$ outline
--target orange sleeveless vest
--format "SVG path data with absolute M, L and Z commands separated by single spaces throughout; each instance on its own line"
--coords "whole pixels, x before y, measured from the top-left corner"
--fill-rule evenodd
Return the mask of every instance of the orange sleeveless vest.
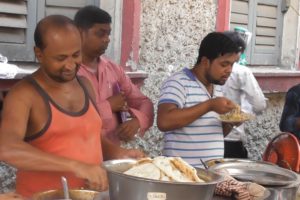
M 32 79 L 31 81 L 47 103 L 49 110 L 49 117 L 46 126 L 37 134 L 30 138 L 25 138 L 31 145 L 45 152 L 80 161 L 86 163 L 100 165 L 103 160 L 101 144 L 101 136 L 100 138 L 102 123 L 100 117 L 88 95 L 84 87 L 83 87 L 85 94 L 85 106 L 80 112 L 72 113 L 65 111 L 56 104 L 37 83 Z M 66 176 L 70 188 L 79 188 L 84 187 L 84 180 L 78 178 L 68 172 L 59 172 L 31 171 L 17 170 L 16 189 L 17 192 L 25 197 L 30 197 L 35 193 L 48 190 L 58 189 L 62 189 L 61 180 L 61 176 Z

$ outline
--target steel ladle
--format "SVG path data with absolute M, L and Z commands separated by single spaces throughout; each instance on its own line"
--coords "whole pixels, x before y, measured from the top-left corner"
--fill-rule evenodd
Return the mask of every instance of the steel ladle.
M 69 192 L 67 180 L 63 175 L 61 178 L 63 189 L 64 199 L 70 200 Z

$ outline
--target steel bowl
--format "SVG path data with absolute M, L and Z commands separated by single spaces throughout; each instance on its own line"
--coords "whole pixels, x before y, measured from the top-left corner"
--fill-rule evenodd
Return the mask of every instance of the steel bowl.
M 75 190 L 71 189 L 73 190 L 69 190 L 70 198 L 72 200 L 104 200 L 109 199 L 108 195 L 102 194 L 102 192 L 95 191 L 91 190 Z M 34 194 L 32 198 L 32 200 L 63 200 L 64 198 L 63 190 L 48 190 L 50 191 L 46 191 Z
M 169 199 L 174 200 L 181 200 L 185 199 L 192 200 L 211 200 L 213 197 L 214 191 L 216 184 L 220 182 L 224 179 L 223 176 L 217 173 L 202 169 L 197 169 L 198 176 L 206 182 L 204 183 L 183 183 L 162 181 L 158 181 L 149 179 L 141 178 L 123 174 L 123 172 L 127 170 L 137 162 L 136 160 L 128 159 L 124 159 L 122 160 L 117 160 L 105 161 L 103 164 L 106 169 L 107 169 L 109 182 L 109 188 L 110 200 L 165 200 Z

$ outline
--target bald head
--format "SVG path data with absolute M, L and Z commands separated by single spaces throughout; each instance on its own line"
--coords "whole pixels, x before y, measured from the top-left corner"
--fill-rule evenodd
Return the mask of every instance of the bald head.
M 77 29 L 76 26 L 72 20 L 65 16 L 61 15 L 50 15 L 41 20 L 37 25 L 35 30 L 34 35 L 35 46 L 43 50 L 47 45 L 44 39 L 47 34 L 49 31 L 67 29 Z

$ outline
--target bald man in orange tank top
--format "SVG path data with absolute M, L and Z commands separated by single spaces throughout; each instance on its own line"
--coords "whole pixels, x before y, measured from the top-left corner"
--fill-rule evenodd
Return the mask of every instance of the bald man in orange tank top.
M 126 150 L 112 144 L 105 139 L 101 139 L 101 119 L 93 103 L 94 93 L 92 88 L 87 80 L 77 78 L 76 73 L 81 62 L 81 43 L 79 31 L 69 18 L 59 15 L 53 15 L 45 18 L 38 23 L 34 36 L 35 42 L 35 54 L 40 64 L 40 68 L 35 73 L 21 81 L 11 89 L 4 102 L 0 132 L 0 159 L 18 168 L 16 186 L 16 191 L 26 197 L 31 197 L 34 193 L 54 189 L 61 189 L 60 176 L 67 177 L 70 188 L 76 188 L 87 187 L 91 189 L 102 190 L 108 189 L 106 171 L 100 166 L 103 159 L 110 159 L 120 157 L 139 157 L 144 155 L 138 150 Z

